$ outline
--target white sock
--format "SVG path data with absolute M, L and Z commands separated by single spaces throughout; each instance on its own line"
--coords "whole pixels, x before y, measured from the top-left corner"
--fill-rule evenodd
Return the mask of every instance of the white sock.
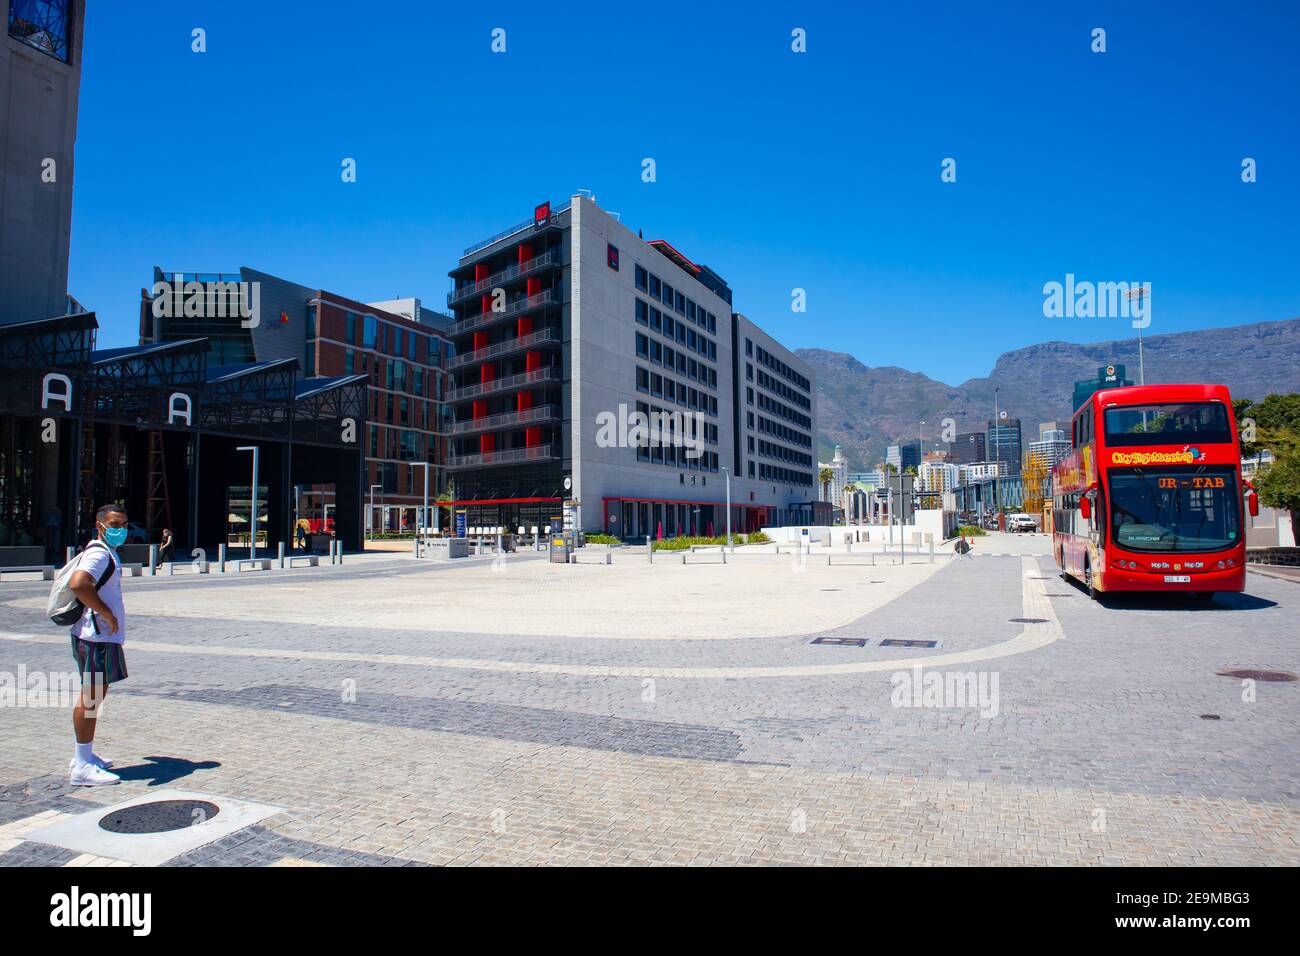
M 78 742 L 76 745 L 76 761 L 81 764 L 90 764 L 93 753 L 93 743 L 82 743 Z

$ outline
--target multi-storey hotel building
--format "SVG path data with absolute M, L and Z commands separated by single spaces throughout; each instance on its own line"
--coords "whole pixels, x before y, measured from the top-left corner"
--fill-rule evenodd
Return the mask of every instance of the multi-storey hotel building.
M 693 261 L 664 240 L 643 241 L 589 199 L 577 195 L 559 209 L 542 203 L 528 220 L 467 250 L 451 274 L 452 343 L 448 474 L 467 525 L 540 526 L 557 524 L 566 506 L 580 528 L 628 537 L 723 533 L 727 480 L 730 476 L 734 530 L 794 520 L 810 515 L 815 488 L 815 391 L 812 370 L 747 320 L 732 313 L 732 291 L 715 271 Z

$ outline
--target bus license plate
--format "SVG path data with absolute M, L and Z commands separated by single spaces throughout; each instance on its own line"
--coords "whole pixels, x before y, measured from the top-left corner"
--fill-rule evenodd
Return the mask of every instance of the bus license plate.
M 1192 578 L 1188 575 L 1164 575 L 1164 583 L 1190 583 Z

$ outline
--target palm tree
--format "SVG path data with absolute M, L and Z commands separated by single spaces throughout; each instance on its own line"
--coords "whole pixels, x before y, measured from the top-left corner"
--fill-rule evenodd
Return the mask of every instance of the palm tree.
M 854 496 L 859 490 L 855 482 L 848 482 L 844 489 L 844 498 L 845 520 L 846 525 L 851 523 L 850 518 L 852 511 L 851 503 Z
M 819 472 L 818 477 L 822 487 L 823 500 L 829 500 L 829 487 L 834 478 L 834 473 L 832 469 L 828 467 L 823 467 Z

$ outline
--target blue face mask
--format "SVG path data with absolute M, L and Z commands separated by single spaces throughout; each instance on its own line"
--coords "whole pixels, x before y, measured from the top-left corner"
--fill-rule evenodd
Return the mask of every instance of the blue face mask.
M 106 544 L 111 548 L 116 549 L 126 542 L 128 533 L 128 529 L 124 528 L 116 528 L 102 527 L 103 537 Z

